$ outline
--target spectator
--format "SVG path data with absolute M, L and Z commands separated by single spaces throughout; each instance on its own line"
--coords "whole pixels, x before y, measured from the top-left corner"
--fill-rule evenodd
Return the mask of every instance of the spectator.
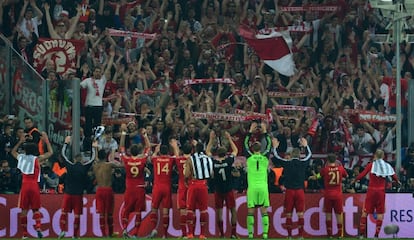
M 373 146 L 375 143 L 375 141 L 371 135 L 372 134 L 367 133 L 363 125 L 358 125 L 356 127 L 355 126 L 356 132 L 352 134 L 352 141 L 354 146 L 355 152 L 358 155 L 363 155 L 372 154 L 373 152 Z
M 112 188 L 115 194 L 116 193 L 124 193 L 125 191 L 125 172 L 121 169 L 115 169 L 113 173 L 112 182 Z
M 112 161 L 115 157 L 115 152 L 117 151 L 118 147 L 118 143 L 113 137 L 113 132 L 111 128 L 110 127 L 106 127 L 105 131 L 102 137 L 100 137 L 98 141 L 99 147 L 100 150 L 104 150 L 107 155 L 108 160 Z
M 35 0 L 24 0 L 24 3 L 20 13 L 18 24 L 18 26 L 22 34 L 30 44 L 33 40 L 36 43 L 39 36 L 38 26 L 42 23 L 43 14 L 41 10 L 37 7 L 36 2 Z M 34 15 L 33 17 L 33 9 L 36 13 L 35 17 Z M 36 35 L 35 39 L 33 35 L 34 34 Z M 30 8 L 27 6 L 30 4 Z
M 9 164 L 7 160 L 1 160 L 0 163 L 0 193 L 3 194 L 16 194 L 19 192 L 20 188 L 21 180 L 21 176 L 19 172 L 14 168 L 10 168 Z
M 54 173 L 50 167 L 51 166 L 45 165 L 47 166 L 42 166 L 41 171 L 41 173 L 39 185 L 41 192 L 42 193 L 53 194 L 57 193 L 57 189 L 59 182 L 59 177 Z

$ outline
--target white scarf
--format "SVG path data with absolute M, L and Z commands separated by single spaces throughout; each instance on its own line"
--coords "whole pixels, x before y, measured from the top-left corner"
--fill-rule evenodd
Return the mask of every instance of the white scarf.
M 391 165 L 382 159 L 378 159 L 374 161 L 372 166 L 371 173 L 372 173 L 377 176 L 386 178 L 385 177 L 394 175 L 395 173 L 395 172 Z

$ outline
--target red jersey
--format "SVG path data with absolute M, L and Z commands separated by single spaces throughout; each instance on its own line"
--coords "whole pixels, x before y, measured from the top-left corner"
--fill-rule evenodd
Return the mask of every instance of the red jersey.
M 389 106 L 395 108 L 396 106 L 396 79 L 392 77 L 383 77 L 382 82 L 383 83 L 388 85 L 389 89 Z M 405 107 L 408 105 L 408 100 L 406 96 L 407 95 L 408 87 L 408 83 L 406 79 L 402 78 L 401 79 L 401 104 L 404 108 Z
M 342 178 L 349 176 L 343 166 L 330 166 L 328 165 L 323 168 L 320 173 L 321 177 L 322 177 L 324 182 L 324 186 L 325 196 L 332 196 L 341 195 L 342 193 Z
M 386 184 L 387 180 L 387 178 L 376 176 L 376 175 L 371 173 L 371 171 L 373 164 L 371 161 L 365 168 L 364 171 L 359 174 L 356 178 L 356 180 L 360 180 L 369 173 L 369 178 L 368 191 L 371 190 L 378 190 L 385 191 Z M 397 175 L 395 174 L 391 177 L 396 181 L 398 181 Z
M 171 186 L 171 181 L 172 169 L 174 161 L 174 158 L 170 156 L 164 155 L 160 156 L 157 156 L 152 158 L 153 168 L 154 182 L 154 186 L 161 185 L 167 185 Z
M 175 158 L 175 162 L 177 169 L 179 177 L 178 182 L 178 184 L 179 188 L 184 187 L 185 187 L 185 181 L 184 170 L 185 164 L 187 160 L 187 157 L 183 156 L 179 156 Z
M 147 158 L 146 156 L 142 157 L 135 157 L 131 156 L 121 155 L 121 159 L 123 162 L 125 166 L 126 178 L 126 185 L 128 189 L 128 186 L 134 187 L 140 185 L 140 186 L 144 186 L 145 185 L 144 176 L 145 178 L 145 173 L 144 169 L 146 164 Z

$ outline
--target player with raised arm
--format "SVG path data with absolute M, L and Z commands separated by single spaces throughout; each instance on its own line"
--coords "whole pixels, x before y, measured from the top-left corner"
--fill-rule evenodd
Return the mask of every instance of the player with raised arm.
M 383 160 L 384 156 L 384 151 L 378 148 L 374 154 L 373 161 L 367 164 L 366 168 L 350 183 L 352 184 L 360 180 L 368 174 L 369 174 L 369 182 L 365 201 L 360 221 L 359 236 L 362 239 L 367 237 L 366 229 L 367 219 L 367 215 L 376 213 L 376 228 L 374 238 L 378 240 L 379 233 L 381 229 L 385 210 L 385 188 L 388 177 L 391 177 L 393 181 L 397 182 L 399 185 L 401 184 L 392 166 L 387 162 Z
M 184 174 L 188 182 L 187 217 L 187 221 L 189 230 L 187 236 L 189 238 L 194 238 L 195 222 L 196 219 L 195 210 L 199 208 L 200 216 L 199 220 L 201 233 L 200 231 L 199 239 L 206 239 L 205 235 L 207 226 L 208 215 L 207 211 L 208 205 L 208 193 L 207 180 L 213 177 L 213 163 L 211 158 L 204 153 L 204 145 L 194 140 L 192 143 L 195 148 L 195 152 L 190 157 L 185 164 Z M 185 144 L 183 147 L 183 153 L 188 155 L 192 148 L 190 144 Z
M 77 154 L 73 159 L 73 162 L 68 159 L 66 152 L 69 145 L 71 141 L 71 137 L 67 136 L 61 151 L 62 156 L 65 160 L 66 173 L 65 177 L 64 188 L 64 194 L 62 204 L 62 209 L 60 219 L 60 225 L 61 231 L 58 237 L 58 239 L 64 238 L 68 229 L 68 214 L 73 211 L 74 215 L 73 232 L 73 239 L 79 239 L 80 219 L 81 214 L 82 216 L 83 206 L 83 194 L 84 190 L 87 180 L 87 174 L 92 164 L 95 159 L 97 142 L 95 140 L 93 143 L 94 148 L 92 150 L 92 154 L 89 159 L 85 162 L 83 162 L 83 158 L 81 154 Z
M 99 215 L 99 223 L 102 234 L 102 236 L 115 237 L 119 234 L 114 232 L 113 227 L 114 198 L 114 194 L 112 188 L 112 172 L 114 168 L 123 167 L 121 163 L 113 161 L 109 162 L 107 160 L 107 155 L 104 149 L 98 151 L 97 157 L 93 166 L 93 171 L 95 175 L 97 184 L 97 188 L 95 197 L 96 199 L 96 210 Z M 108 235 L 106 235 L 105 221 L 108 226 Z
M 320 173 L 324 183 L 324 211 L 326 215 L 326 225 L 327 233 L 328 237 L 332 238 L 332 210 L 334 211 L 337 222 L 337 226 L 339 233 L 338 235 L 341 239 L 343 236 L 343 219 L 342 215 L 343 211 L 343 202 L 342 183 L 342 179 L 348 176 L 347 172 L 342 165 L 337 164 L 336 159 L 336 155 L 332 153 L 327 155 L 327 162 L 326 166 L 322 169 Z
M 260 208 L 260 210 L 262 217 L 263 238 L 268 239 L 269 219 L 267 209 L 270 205 L 268 186 L 268 168 L 269 162 L 268 155 L 271 149 L 271 139 L 267 131 L 266 123 L 261 122 L 260 127 L 257 122 L 253 122 L 244 140 L 244 146 L 247 156 L 246 164 L 247 168 L 247 181 L 248 185 L 247 192 L 247 206 L 248 210 L 247 215 L 247 222 L 248 238 L 253 238 L 254 220 L 254 213 L 256 208 Z M 266 143 L 264 150 L 262 151 L 262 146 L 261 142 L 257 141 L 250 146 L 249 145 L 251 135 L 257 131 L 261 132 L 264 136 Z
M 25 143 L 26 139 L 23 135 L 19 140 L 19 141 L 13 148 L 11 152 L 12 156 L 18 161 L 17 168 L 22 172 L 22 185 L 19 197 L 18 206 L 22 211 L 20 215 L 20 223 L 22 230 L 22 239 L 28 239 L 27 222 L 27 214 L 30 209 L 33 211 L 33 217 L 35 221 L 35 228 L 37 232 L 38 238 L 42 238 L 43 236 L 41 229 L 41 214 L 39 210 L 41 206 L 40 197 L 40 191 L 38 182 L 40 181 L 40 177 L 41 163 L 45 161 L 53 155 L 53 150 L 48 138 L 46 132 L 41 132 L 41 140 L 46 144 L 48 152 L 44 153 L 43 155 L 39 155 L 37 143 L 27 142 Z M 23 143 L 24 154 L 20 154 L 16 151 Z
M 230 134 L 227 131 L 224 133 L 230 144 L 232 150 L 231 154 L 227 156 L 227 150 L 224 146 L 217 149 L 217 159 L 212 156 L 211 150 L 213 142 L 216 137 L 214 131 L 210 131 L 210 138 L 206 150 L 206 154 L 213 158 L 214 181 L 215 189 L 215 206 L 217 213 L 217 222 L 220 233 L 220 237 L 224 239 L 225 235 L 223 229 L 223 207 L 225 201 L 227 209 L 231 211 L 231 238 L 238 238 L 236 231 L 237 215 L 235 204 L 235 199 L 232 187 L 232 177 L 239 177 L 241 173 L 233 168 L 233 164 L 238 153 L 238 149 L 232 139 Z M 227 220 L 227 213 L 225 213 L 224 219 Z
M 129 149 L 130 155 L 127 155 L 125 151 L 125 142 L 127 127 L 125 123 L 121 125 L 120 151 L 121 153 L 120 158 L 125 168 L 126 176 L 126 189 L 124 195 L 124 207 L 121 213 L 122 218 L 123 238 L 130 238 L 128 229 L 129 217 L 132 212 L 135 216 L 135 223 L 134 227 L 135 231 L 135 237 L 138 237 L 139 228 L 142 220 L 141 212 L 146 210 L 145 185 L 145 180 L 146 166 L 148 157 L 148 153 L 150 149 L 150 143 L 145 129 L 141 129 L 141 133 L 144 138 L 145 147 L 141 144 L 132 144 Z
M 280 157 L 277 151 L 279 144 L 279 140 L 273 137 L 272 141 L 274 158 L 273 159 L 274 166 L 280 164 L 283 168 L 283 175 L 284 179 L 283 182 L 286 189 L 284 203 L 284 211 L 286 215 L 286 226 L 288 233 L 288 237 L 292 238 L 292 217 L 293 209 L 295 209 L 298 217 L 299 238 L 303 238 L 304 217 L 303 216 L 305 208 L 305 201 L 304 184 L 306 177 L 306 170 L 309 164 L 309 161 L 312 155 L 311 151 L 305 138 L 300 138 L 299 140 L 300 146 L 306 148 L 307 154 L 304 158 L 300 158 L 300 148 L 295 148 L 289 153 L 290 157 L 289 159 Z
M 187 191 L 188 189 L 184 174 L 184 167 L 187 160 L 191 155 L 191 147 L 189 153 L 180 154 L 180 150 L 178 146 L 178 143 L 176 139 L 171 139 L 170 144 L 173 150 L 175 158 L 175 164 L 179 179 L 178 179 L 177 202 L 177 208 L 179 211 L 180 217 L 179 221 L 182 232 L 182 236 L 183 238 L 187 236 L 187 213 L 186 209 L 187 199 Z
M 175 158 L 169 155 L 169 147 L 166 145 L 157 145 L 151 159 L 153 166 L 154 183 L 153 186 L 154 186 L 152 194 L 152 211 L 150 217 L 154 227 L 150 237 L 154 237 L 158 234 L 156 230 L 158 219 L 158 210 L 161 205 L 162 208 L 162 223 L 164 230 L 162 235 L 164 238 L 168 237 L 169 215 L 169 211 L 172 207 L 171 179 L 173 167 L 174 161 L 175 163 Z

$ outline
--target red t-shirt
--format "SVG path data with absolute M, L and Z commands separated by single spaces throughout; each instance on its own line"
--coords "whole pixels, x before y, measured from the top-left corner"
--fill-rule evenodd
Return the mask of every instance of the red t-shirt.
M 370 163 L 368 163 L 363 172 L 360 173 L 356 178 L 356 180 L 360 180 L 369 173 L 369 179 L 368 190 L 378 190 L 385 191 L 385 190 L 387 179 L 383 177 L 376 176 L 376 175 L 371 173 L 371 171 L 373 164 L 371 161 Z M 399 181 L 395 173 L 392 177 L 395 181 Z
M 321 171 L 320 174 L 324 181 L 324 190 L 325 196 L 334 196 L 341 195 L 342 193 L 342 178 L 349 176 L 343 166 L 339 165 L 340 166 L 335 166 L 327 165 L 329 166 L 325 166 Z
M 124 155 L 120 157 L 125 166 L 126 176 L 126 185 L 128 190 L 128 186 L 133 187 L 139 186 L 137 185 L 143 186 L 145 185 L 144 176 L 145 178 L 145 173 L 144 169 L 146 164 L 147 158 L 146 156 L 136 157 L 128 156 Z
M 171 181 L 172 169 L 174 161 L 174 157 L 164 155 L 160 156 L 157 156 L 152 158 L 153 168 L 154 182 L 154 186 L 165 185 L 171 186 Z
M 382 82 L 383 83 L 388 85 L 389 89 L 389 106 L 395 108 L 396 106 L 396 79 L 392 77 L 383 77 Z M 402 78 L 401 79 L 401 105 L 405 107 L 407 107 L 408 103 L 406 96 L 408 89 L 408 83 L 406 79 Z
M 187 157 L 183 156 L 179 156 L 175 158 L 175 162 L 177 169 L 179 177 L 178 182 L 178 184 L 179 188 L 184 187 L 185 187 L 185 181 L 184 170 L 185 164 L 187 160 Z

